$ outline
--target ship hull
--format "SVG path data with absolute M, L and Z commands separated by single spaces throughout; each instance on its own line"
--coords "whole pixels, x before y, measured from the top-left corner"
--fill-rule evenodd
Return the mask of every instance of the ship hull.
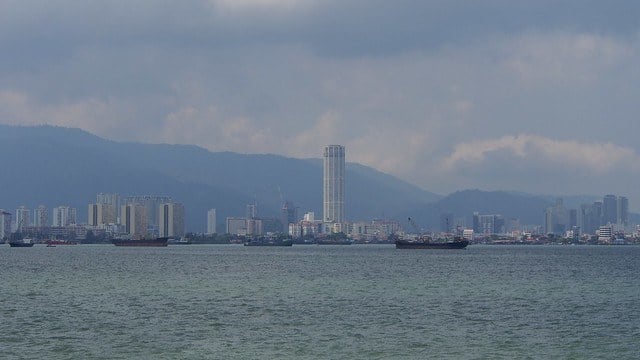
M 279 247 L 285 246 L 285 247 L 294 245 L 292 241 L 271 242 L 258 242 L 252 241 L 254 242 L 246 242 L 245 241 L 244 246 L 281 246 Z
M 470 241 L 465 240 L 446 242 L 415 242 L 398 240 L 395 244 L 397 249 L 463 249 L 467 247 Z
M 166 247 L 168 244 L 168 238 L 157 238 L 155 239 L 144 239 L 140 240 L 120 239 L 115 239 L 111 242 L 116 246 L 140 247 Z
M 48 240 L 50 241 L 46 241 L 47 246 L 66 245 L 78 245 L 79 243 L 75 241 L 56 240 Z
M 12 243 L 9 243 L 10 247 L 33 247 L 34 243 L 29 243 L 16 242 Z

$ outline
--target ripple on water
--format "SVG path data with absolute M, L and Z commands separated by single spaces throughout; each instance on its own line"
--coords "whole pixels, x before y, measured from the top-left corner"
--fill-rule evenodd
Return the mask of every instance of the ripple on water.
M 122 249 L 114 247 L 81 245 L 54 253 L 43 247 L 17 253 L 0 247 L 0 259 L 4 266 L 0 306 L 2 339 L 0 350 L 10 358 L 122 358 L 347 358 L 388 359 L 455 358 L 460 359 L 499 358 L 633 358 L 640 350 L 637 340 L 640 317 L 639 291 L 640 247 L 506 247 L 472 246 L 463 251 L 397 251 L 390 246 L 260 248 L 249 249 L 239 246 L 192 246 L 161 249 Z

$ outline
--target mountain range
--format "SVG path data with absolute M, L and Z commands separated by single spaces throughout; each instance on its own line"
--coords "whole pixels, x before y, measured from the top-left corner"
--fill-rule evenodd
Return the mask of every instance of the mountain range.
M 224 229 L 224 219 L 229 216 L 244 216 L 246 205 L 255 202 L 258 206 L 258 215 L 262 217 L 278 217 L 283 201 L 291 201 L 298 207 L 300 216 L 307 212 L 315 212 L 317 219 L 322 216 L 322 159 L 298 159 L 269 154 L 241 154 L 229 152 L 212 152 L 196 146 L 118 142 L 101 138 L 79 129 L 47 126 L 28 127 L 0 125 L 0 152 L 2 156 L 2 171 L 0 175 L 0 208 L 13 212 L 19 206 L 24 205 L 32 209 L 41 204 L 51 208 L 62 205 L 77 207 L 80 222 L 86 222 L 88 204 L 95 202 L 97 193 L 119 193 L 121 197 L 133 195 L 165 195 L 185 205 L 185 226 L 187 231 L 204 232 L 206 228 L 206 211 L 212 208 L 217 209 L 218 229 Z M 402 221 L 408 217 L 413 217 L 420 226 L 434 228 L 438 226 L 440 214 L 448 213 L 469 219 L 474 211 L 517 218 L 524 224 L 542 224 L 544 219 L 544 210 L 554 202 L 552 197 L 497 191 L 466 190 L 443 196 L 425 190 L 392 176 L 360 164 L 348 162 L 346 166 L 346 188 L 345 211 L 349 220 L 393 219 Z M 592 202 L 597 197 L 577 197 L 564 202 Z

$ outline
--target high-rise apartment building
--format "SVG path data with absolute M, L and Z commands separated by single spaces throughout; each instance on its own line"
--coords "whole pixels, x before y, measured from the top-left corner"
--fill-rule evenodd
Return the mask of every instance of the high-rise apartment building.
M 561 235 L 567 230 L 568 220 L 568 213 L 565 207 L 561 198 L 558 198 L 554 206 L 547 208 L 545 212 L 545 234 L 552 234 Z
M 324 147 L 323 156 L 323 222 L 328 224 L 339 225 L 345 222 L 345 216 L 344 212 L 345 204 L 345 150 L 344 146 L 338 145 L 329 145 Z
M 36 228 L 42 228 L 48 226 L 49 222 L 48 213 L 48 209 L 43 205 L 39 205 L 34 211 L 34 221 L 33 223 Z
M 217 233 L 216 228 L 217 218 L 216 213 L 216 209 L 210 209 L 207 213 L 207 234 L 213 234 Z
M 116 211 L 116 221 L 119 221 L 121 215 L 120 213 L 121 209 L 120 198 L 119 194 L 115 193 L 100 193 L 96 195 L 96 204 L 112 205 Z
M 160 205 L 159 210 L 159 233 L 160 237 L 172 237 L 176 238 L 184 235 L 184 206 L 179 203 L 165 203 Z
M 77 212 L 76 208 L 72 208 L 67 206 L 60 206 L 53 209 L 53 216 L 52 227 L 63 227 L 68 226 L 72 224 L 77 224 Z
M 122 204 L 124 205 L 135 204 L 139 204 L 144 206 L 146 210 L 147 222 L 148 229 L 157 234 L 159 229 L 159 218 L 158 216 L 160 209 L 161 204 L 171 203 L 172 199 L 168 196 L 146 195 L 141 195 L 139 196 L 129 196 L 124 198 Z
M 12 214 L 9 212 L 0 209 L 0 240 L 2 240 L 10 237 L 11 233 Z
M 99 226 L 111 224 L 116 224 L 116 210 L 114 205 L 104 204 L 90 204 L 88 208 L 88 224 L 91 226 Z
M 130 238 L 139 239 L 145 238 L 147 233 L 146 210 L 144 206 L 138 204 L 122 205 L 121 212 L 121 225 L 123 225 L 125 233 L 126 233 L 132 237 Z
M 616 224 L 618 219 L 617 211 L 618 207 L 617 202 L 617 197 L 614 195 L 605 195 L 603 199 L 603 207 L 602 218 L 603 216 L 602 223 L 603 225 L 610 224 Z
M 16 227 L 15 231 L 22 233 L 25 228 L 30 226 L 31 225 L 30 220 L 31 215 L 30 209 L 29 209 L 25 206 L 20 206 L 16 211 L 16 222 L 15 220 Z
M 623 196 L 619 196 L 617 199 L 617 223 L 624 226 L 628 225 L 629 215 L 629 203 L 628 198 L 627 198 Z

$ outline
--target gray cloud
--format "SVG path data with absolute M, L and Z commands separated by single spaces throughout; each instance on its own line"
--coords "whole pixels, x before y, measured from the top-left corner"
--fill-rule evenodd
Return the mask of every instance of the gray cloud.
M 324 143 L 344 143 L 350 159 L 387 171 L 433 191 L 447 192 L 470 187 L 545 192 L 586 191 L 596 193 L 623 192 L 640 205 L 640 193 L 623 180 L 638 176 L 633 165 L 640 150 L 637 143 L 640 83 L 640 4 L 626 1 L 396 1 L 232 0 L 189 1 L 84 2 L 64 1 L 0 2 L 0 122 L 15 124 L 52 124 L 79 127 L 115 140 L 196 144 L 215 151 L 267 152 L 299 157 L 317 156 Z M 488 151 L 483 158 L 460 157 L 461 148 L 492 144 L 516 137 L 535 149 L 517 156 L 512 145 Z M 608 171 L 622 175 L 615 179 L 592 173 L 593 165 L 561 154 L 578 150 L 606 164 Z M 559 143 L 562 150 L 552 156 L 543 148 Z M 621 149 L 629 152 L 622 162 L 613 156 Z M 578 173 L 583 186 L 574 186 Z

